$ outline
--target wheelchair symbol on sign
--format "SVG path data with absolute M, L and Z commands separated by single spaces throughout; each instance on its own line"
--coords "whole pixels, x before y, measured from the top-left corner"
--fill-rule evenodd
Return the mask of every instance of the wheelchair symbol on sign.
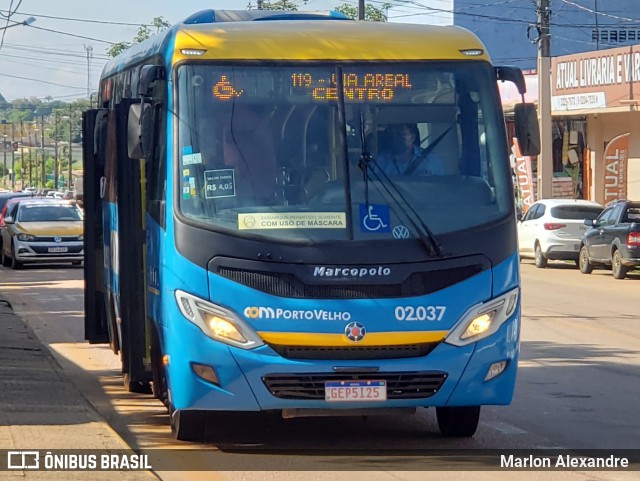
M 362 221 L 365 228 L 369 231 L 374 232 L 389 227 L 384 222 L 381 217 L 373 212 L 374 206 L 369 204 L 368 209 L 368 213 L 364 216 Z

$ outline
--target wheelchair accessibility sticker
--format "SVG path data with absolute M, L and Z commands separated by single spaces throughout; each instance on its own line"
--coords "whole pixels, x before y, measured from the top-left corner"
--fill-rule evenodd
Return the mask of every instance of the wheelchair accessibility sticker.
M 390 222 L 390 213 L 388 205 L 372 204 L 359 204 L 359 209 L 360 229 L 362 232 L 381 233 L 387 233 L 391 231 Z

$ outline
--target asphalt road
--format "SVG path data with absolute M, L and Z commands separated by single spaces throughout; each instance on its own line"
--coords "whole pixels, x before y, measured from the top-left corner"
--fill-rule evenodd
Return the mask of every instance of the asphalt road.
M 636 415 L 640 392 L 640 335 L 637 312 L 640 305 L 640 274 L 622 281 L 614 280 L 609 271 L 597 271 L 586 277 L 569 264 L 553 263 L 546 269 L 537 269 L 529 261 L 522 262 L 523 290 L 523 316 L 521 361 L 515 399 L 510 407 L 483 407 L 480 428 L 473 439 L 449 440 L 439 436 L 433 410 L 421 410 L 416 416 L 372 418 L 316 418 L 285 420 L 265 415 L 226 416 L 216 421 L 217 436 L 200 445 L 179 443 L 171 438 L 166 410 L 149 396 L 125 393 L 119 374 L 119 359 L 105 346 L 90 346 L 83 342 L 82 270 L 63 266 L 52 267 L 32 266 L 20 271 L 0 268 L 0 295 L 11 302 L 16 312 L 26 318 L 42 341 L 46 343 L 86 396 L 123 439 L 134 448 L 204 448 L 219 457 L 202 456 L 202 469 L 213 470 L 228 462 L 231 470 L 219 475 L 208 473 L 205 479 L 300 479 L 291 472 L 306 469 L 319 470 L 312 475 L 304 474 L 304 479 L 335 479 L 335 473 L 321 473 L 325 469 L 377 470 L 358 477 L 369 481 L 386 479 L 429 479 L 423 474 L 403 470 L 416 461 L 410 457 L 382 458 L 369 454 L 387 448 L 414 450 L 451 448 L 522 449 L 543 448 L 603 448 L 640 449 L 640 416 Z M 591 473 L 561 472 L 544 478 L 575 480 L 636 480 L 637 473 Z M 459 473 L 431 472 L 432 479 L 496 479 L 495 473 Z M 161 473 L 162 479 L 201 479 L 197 473 Z M 346 457 L 327 455 L 326 450 L 347 451 L 356 448 L 362 453 Z M 534 473 L 517 473 L 517 479 L 542 479 Z M 515 479 L 514 474 L 503 473 L 498 479 Z

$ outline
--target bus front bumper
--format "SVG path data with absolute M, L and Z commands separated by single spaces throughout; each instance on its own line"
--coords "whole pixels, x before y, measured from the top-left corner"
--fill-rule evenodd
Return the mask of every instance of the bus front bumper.
M 174 349 L 168 335 L 170 398 L 175 409 L 188 409 L 226 411 L 256 411 L 298 409 L 339 409 L 396 408 L 442 406 L 503 405 L 511 403 L 514 390 L 519 350 L 519 310 L 494 335 L 461 348 L 442 342 L 426 356 L 402 359 L 370 360 L 293 360 L 282 357 L 267 346 L 246 350 L 228 346 L 208 338 L 195 326 L 187 322 L 179 328 L 180 338 Z M 324 381 L 332 381 L 337 371 L 367 372 L 368 379 L 387 380 L 387 400 L 336 402 L 324 400 Z M 440 375 L 442 383 L 430 392 L 424 392 L 410 398 L 393 398 L 398 395 L 390 388 L 400 373 L 409 380 L 428 375 L 435 379 Z M 296 389 L 293 393 L 283 389 L 273 389 L 285 375 L 291 385 L 311 383 L 316 389 Z M 490 380 L 486 380 L 490 367 L 503 361 L 507 362 L 504 371 Z M 208 375 L 202 376 L 203 366 Z

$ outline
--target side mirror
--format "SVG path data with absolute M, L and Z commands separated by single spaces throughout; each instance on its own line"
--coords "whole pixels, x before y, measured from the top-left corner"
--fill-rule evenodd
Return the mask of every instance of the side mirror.
M 7 216 L 6 218 L 5 216 L 4 223 L 7 224 L 13 224 L 14 222 L 14 220 L 12 216 Z
M 591 227 L 595 226 L 596 220 L 590 219 L 585 219 L 584 221 L 584 225 Z
M 514 110 L 515 134 L 522 154 L 526 156 L 535 156 L 540 154 L 540 135 L 536 109 L 534 104 L 530 103 L 520 103 L 515 105 Z
M 149 103 L 145 102 L 130 105 L 127 125 L 128 155 L 130 159 L 138 159 L 147 158 L 151 154 L 153 142 L 153 106 Z

